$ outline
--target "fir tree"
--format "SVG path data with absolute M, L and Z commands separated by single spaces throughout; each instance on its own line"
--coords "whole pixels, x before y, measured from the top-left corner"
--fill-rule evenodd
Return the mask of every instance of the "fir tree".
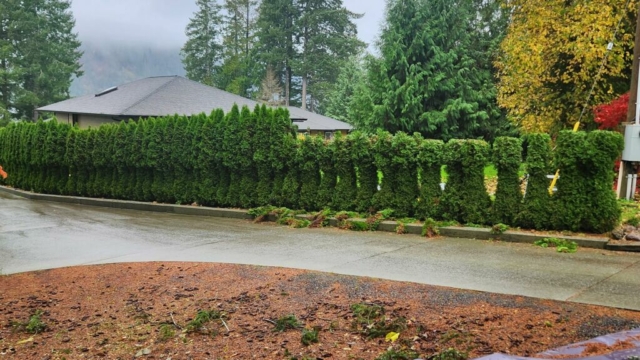
M 70 2 L 62 0 L 5 0 L 0 5 L 0 109 L 4 109 L 3 113 L 10 113 L 13 118 L 32 120 L 35 108 L 69 98 L 69 89 L 72 79 L 82 75 L 81 67 L 79 61 L 82 54 L 79 49 L 81 44 L 73 30 L 75 23 L 70 7 Z
M 367 94 L 368 98 L 361 98 L 359 106 L 370 111 L 362 121 L 372 129 L 383 128 L 392 132 L 403 131 L 410 133 L 419 132 L 428 138 L 444 139 L 472 137 L 482 132 L 484 127 L 496 120 L 501 114 L 495 111 L 495 92 L 491 84 L 492 69 L 479 66 L 479 59 L 489 55 L 474 50 L 474 20 L 478 16 L 470 0 L 393 0 L 388 3 L 387 15 L 379 43 L 381 57 L 368 63 L 368 80 L 371 90 Z
M 216 86 L 216 78 L 220 72 L 220 62 L 222 58 L 223 46 L 222 48 L 221 39 L 223 19 L 221 13 L 221 7 L 216 0 L 197 0 L 198 10 L 190 20 L 185 31 L 188 39 L 181 51 L 182 59 L 186 72 L 187 77 L 192 80 L 200 82 L 207 85 Z

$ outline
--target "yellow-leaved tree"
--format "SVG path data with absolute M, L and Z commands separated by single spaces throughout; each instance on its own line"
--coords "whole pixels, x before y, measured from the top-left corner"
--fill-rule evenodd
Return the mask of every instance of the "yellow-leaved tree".
M 501 52 L 496 64 L 498 71 L 498 104 L 507 110 L 509 118 L 516 123 L 526 132 L 553 132 L 571 126 L 577 122 L 595 79 L 595 85 L 589 106 L 608 102 L 628 90 L 632 62 L 637 0 L 506 0 L 506 5 L 509 9 L 512 17 L 508 32 L 501 45 Z M 596 78 L 617 25 L 622 19 L 614 46 L 609 55 L 600 77 Z

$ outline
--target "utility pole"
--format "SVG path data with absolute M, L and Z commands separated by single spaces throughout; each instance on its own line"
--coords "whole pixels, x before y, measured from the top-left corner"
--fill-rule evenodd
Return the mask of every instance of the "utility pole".
M 628 124 L 635 122 L 638 90 L 638 79 L 640 67 L 640 3 L 638 9 L 633 60 L 631 82 L 629 101 L 626 122 Z M 617 197 L 621 198 L 625 196 L 625 192 L 627 188 L 627 175 L 635 171 L 631 162 L 621 161 L 620 166 L 618 182 Z

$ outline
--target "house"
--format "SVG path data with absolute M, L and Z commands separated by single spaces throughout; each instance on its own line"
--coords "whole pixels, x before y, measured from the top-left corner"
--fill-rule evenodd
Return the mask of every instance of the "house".
M 80 128 L 97 127 L 102 124 L 117 122 L 124 120 L 175 115 L 176 114 L 189 116 L 204 113 L 220 108 L 229 113 L 234 104 L 241 106 L 247 106 L 252 110 L 258 102 L 178 76 L 159 76 L 146 78 L 106 89 L 98 93 L 74 98 L 38 108 L 37 112 L 52 112 L 59 122 L 77 124 Z M 288 107 L 292 121 L 298 126 L 299 132 L 314 135 L 320 134 L 330 139 L 337 130 L 346 135 L 353 127 L 344 122 L 294 107 Z

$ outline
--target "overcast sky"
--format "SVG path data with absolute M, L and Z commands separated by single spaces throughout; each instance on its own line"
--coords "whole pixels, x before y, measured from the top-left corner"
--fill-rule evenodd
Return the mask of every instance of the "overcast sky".
M 151 46 L 162 46 L 171 47 L 182 46 L 185 41 L 184 31 L 189 19 L 197 8 L 194 0 L 72 0 L 72 8 L 76 21 L 76 29 L 81 40 L 100 41 L 134 44 L 147 44 Z M 346 7 L 353 12 L 364 14 L 363 18 L 356 21 L 360 39 L 371 45 L 375 40 L 384 14 L 385 0 L 343 0 Z

